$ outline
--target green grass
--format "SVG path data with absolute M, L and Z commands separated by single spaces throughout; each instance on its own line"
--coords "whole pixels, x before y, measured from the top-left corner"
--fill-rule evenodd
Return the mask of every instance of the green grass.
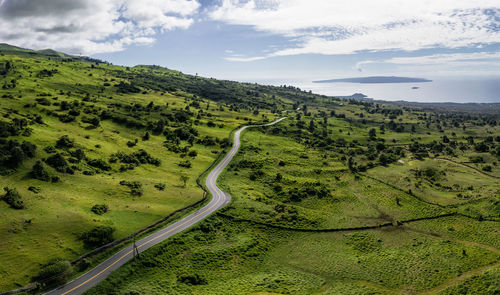
M 404 189 L 410 189 L 417 195 L 428 201 L 442 205 L 458 204 L 476 199 L 492 197 L 500 193 L 500 185 L 497 179 L 486 176 L 472 169 L 449 162 L 438 159 L 428 159 L 424 161 L 406 159 L 402 159 L 398 163 L 389 165 L 388 167 L 379 167 L 369 170 L 367 174 L 378 179 Z M 416 175 L 416 171 L 421 171 L 426 169 L 436 169 L 439 175 L 435 181 L 427 177 L 420 177 Z
M 454 111 L 455 106 L 416 105 L 412 106 L 347 100 L 319 96 L 291 87 L 274 87 L 203 78 L 155 66 L 139 66 L 128 68 L 76 58 L 49 51 L 33 52 L 0 44 L 0 120 L 7 123 L 26 118 L 31 135 L 8 136 L 8 140 L 29 141 L 38 146 L 35 157 L 27 159 L 13 173 L 0 176 L 0 187 L 7 186 L 18 190 L 27 208 L 17 211 L 0 201 L 0 262 L 0 292 L 24 285 L 38 272 L 42 264 L 55 257 L 71 260 L 88 251 L 78 237 L 96 225 L 116 227 L 115 238 L 122 238 L 202 198 L 202 191 L 194 181 L 218 156 L 228 135 L 237 126 L 278 118 L 285 109 L 290 117 L 273 127 L 247 129 L 242 136 L 242 148 L 218 181 L 219 186 L 232 195 L 232 203 L 219 214 L 151 249 L 113 274 L 89 294 L 413 294 L 423 292 L 450 294 L 465 292 L 487 294 L 498 292 L 499 218 L 500 128 L 498 114 L 491 111 L 463 113 Z M 120 151 L 129 154 L 143 149 L 162 161 L 160 165 L 142 164 L 132 170 L 120 171 L 121 163 L 111 163 L 111 171 L 99 171 L 84 161 L 74 163 L 75 175 L 59 173 L 46 165 L 51 176 L 58 176 L 62 181 L 51 183 L 32 179 L 29 173 L 34 163 L 52 156 L 43 149 L 53 145 L 64 134 L 75 140 L 76 147 L 69 150 L 58 149 L 67 160 L 73 157 L 69 153 L 80 147 L 88 158 L 109 161 L 112 154 Z M 121 180 L 141 182 L 145 193 L 140 197 L 131 196 L 128 188 L 119 184 Z M 194 128 L 198 135 L 177 142 L 169 134 L 179 128 Z M 58 117 L 70 113 L 59 106 L 64 102 L 81 113 L 71 123 L 63 123 Z M 89 209 L 96 204 L 107 204 L 111 211 L 97 216 Z M 166 120 L 166 134 L 153 134 L 153 128 L 161 119 Z M 100 126 L 94 129 L 83 117 L 100 117 Z M 187 151 L 175 153 L 167 149 L 165 142 L 172 147 L 197 152 L 194 158 Z M 129 83 L 133 93 L 120 93 L 120 82 Z M 94 265 L 106 257 L 112 250 L 93 257 Z M 214 140 L 213 146 L 202 143 L 207 135 Z M 191 169 L 178 166 L 187 159 L 191 162 Z M 3 71 L 8 60 L 13 66 L 4 76 Z M 167 185 L 163 191 L 154 188 L 159 182 Z M 151 133 L 149 141 L 141 140 L 147 130 Z M 28 190 L 31 185 L 40 188 L 38 194 Z M 36 115 L 42 115 L 44 124 L 34 121 Z M 45 97 L 51 104 L 34 103 Z M 57 70 L 51 77 L 42 70 Z M 188 176 L 185 188 L 180 175 Z M 95 175 L 84 175 L 83 171 L 95 171 Z
M 256 180 L 250 180 L 251 169 L 234 166 L 224 172 L 218 183 L 232 195 L 233 201 L 224 213 L 204 221 L 198 226 L 156 247 L 136 261 L 129 263 L 87 294 L 124 294 L 131 292 L 155 294 L 409 294 L 437 290 L 455 290 L 465 283 L 470 290 L 490 290 L 486 294 L 495 294 L 495 264 L 500 260 L 500 239 L 497 222 L 480 221 L 462 216 L 453 216 L 413 222 L 400 226 L 380 229 L 339 232 L 304 232 L 280 229 L 259 225 L 254 221 L 292 228 L 339 228 L 372 225 L 393 221 L 435 216 L 452 211 L 421 201 L 407 193 L 366 177 L 357 178 L 348 172 L 343 164 L 289 138 L 250 128 L 242 136 L 242 148 L 233 161 L 239 163 L 244 160 L 253 163 L 262 163 L 262 175 Z M 284 176 L 279 182 L 286 188 L 317 180 L 331 188 L 331 197 L 321 198 L 310 196 L 298 202 L 291 202 L 273 190 L 276 172 Z M 184 284 L 179 278 L 185 274 L 202 276 L 204 284 L 196 285 Z M 298 219 L 285 219 L 280 217 L 291 212 L 296 209 Z M 285 212 L 277 212 L 276 204 L 285 204 Z M 472 282 L 457 279 L 462 275 L 470 275 Z M 250 221 L 236 221 L 227 215 Z M 483 271 L 490 275 L 483 280 Z M 306 150 L 308 158 L 301 157 Z M 280 161 L 286 162 L 284 166 L 279 165 Z M 390 170 L 392 166 L 380 169 Z M 477 272 L 479 277 L 472 276 Z
M 163 146 L 164 137 L 152 135 L 150 140 L 142 141 L 145 130 L 131 128 L 104 119 L 98 128 L 88 128 L 89 124 L 80 122 L 81 114 L 75 122 L 64 123 L 53 116 L 47 115 L 46 111 L 62 113 L 57 105 L 23 108 L 27 104 L 32 104 L 40 93 L 49 93 L 48 99 L 51 103 L 65 101 L 82 101 L 86 93 L 91 93 L 91 102 L 82 102 L 92 109 L 109 109 L 111 104 L 120 103 L 127 105 L 138 103 L 145 105 L 151 102 L 160 106 L 169 105 L 167 109 L 172 110 L 184 109 L 191 101 L 183 95 L 150 91 L 144 94 L 116 94 L 112 88 L 106 89 L 101 94 L 98 90 L 104 79 L 116 79 L 110 71 L 122 68 L 108 65 L 101 69 L 91 69 L 87 62 L 62 63 L 43 58 L 26 58 L 15 55 L 4 55 L 0 60 L 10 60 L 15 66 L 17 88 L 10 90 L 2 90 L 3 94 L 12 94 L 14 98 L 2 98 L 0 114 L 6 120 L 28 118 L 33 115 L 42 114 L 44 124 L 34 124 L 29 126 L 32 130 L 32 136 L 12 136 L 8 139 L 23 141 L 27 140 L 37 145 L 36 157 L 25 161 L 13 175 L 0 176 L 0 187 L 8 186 L 19 191 L 26 206 L 25 210 L 12 210 L 4 202 L 0 202 L 0 230 L 2 237 L 0 244 L 0 260 L 2 264 L 0 275 L 0 292 L 27 284 L 38 271 L 41 265 L 55 256 L 71 260 L 89 251 L 78 239 L 79 235 L 97 225 L 108 225 L 116 228 L 115 238 L 119 239 L 159 220 L 174 211 L 200 200 L 204 193 L 196 184 L 195 180 L 213 161 L 221 150 L 218 145 L 209 147 L 196 143 L 191 149 L 197 152 L 196 158 L 186 157 L 192 164 L 192 168 L 186 169 L 177 165 L 183 159 Z M 118 172 L 120 164 L 111 164 L 114 170 L 89 176 L 81 172 L 92 168 L 83 163 L 76 164 L 81 170 L 72 175 L 61 174 L 46 165 L 50 174 L 61 178 L 61 182 L 53 183 L 33 179 L 28 175 L 35 161 L 50 156 L 42 149 L 47 146 L 53 146 L 61 135 L 68 135 L 85 153 L 88 158 L 109 160 L 111 154 L 121 151 L 128 153 L 144 149 L 154 157 L 161 159 L 162 164 L 158 167 L 144 163 L 133 170 Z M 223 140 L 233 128 L 251 120 L 260 120 L 264 117 L 274 118 L 264 110 L 257 116 L 247 109 L 236 111 L 218 110 L 224 105 L 201 100 L 201 107 L 214 116 L 210 118 L 203 117 L 195 127 L 199 133 L 199 137 L 210 136 Z M 126 187 L 119 185 L 120 180 L 140 181 L 145 189 L 142 197 L 131 197 Z M 100 217 L 89 210 L 94 204 L 107 204 L 111 210 Z M 32 74 L 46 68 L 56 68 L 59 72 L 52 77 L 39 78 Z M 153 185 L 165 182 L 165 191 L 158 191 Z M 27 190 L 31 186 L 39 187 L 41 191 L 37 194 Z M 184 175 L 189 177 L 185 188 L 179 176 Z M 126 143 L 138 139 L 138 145 L 129 148 Z M 212 121 L 221 126 L 207 127 L 207 121 Z M 149 120 L 159 118 L 159 113 L 151 113 Z M 184 141 L 181 146 L 188 145 Z
M 128 294 L 134 292 L 153 294 L 221 294 L 375 294 L 395 294 L 425 290 L 435 287 L 460 274 L 499 260 L 500 255 L 476 245 L 471 245 L 403 228 L 399 229 L 336 233 L 304 233 L 260 227 L 244 222 L 235 222 L 223 217 L 212 217 L 193 230 L 183 233 L 145 253 L 137 260 L 129 263 L 86 294 Z M 201 276 L 206 283 L 199 285 L 188 285 L 177 279 L 184 274 Z
M 242 140 L 243 147 L 234 160 L 235 166 L 226 171 L 219 181 L 225 190 L 233 195 L 233 202 L 225 213 L 235 217 L 293 227 L 322 229 L 368 226 L 394 221 L 433 216 L 446 213 L 443 209 L 422 202 L 408 194 L 367 178 L 358 179 L 347 172 L 344 164 L 334 159 L 326 157 L 321 152 L 308 149 L 304 146 L 287 137 L 265 134 L 256 130 L 249 130 L 244 133 Z M 274 186 L 278 184 L 284 187 L 300 187 L 307 183 L 317 183 L 325 184 L 330 190 L 330 196 L 322 198 L 311 196 L 297 202 L 286 200 L 286 194 L 275 193 Z M 237 163 L 242 161 L 261 163 L 264 175 L 253 181 L 248 176 L 253 173 L 252 169 L 237 168 Z M 298 219 L 291 221 L 286 219 L 287 213 L 275 209 L 278 204 L 297 210 Z M 275 181 L 275 176 L 278 172 L 283 177 L 281 181 Z M 280 161 L 285 162 L 284 166 L 279 165 Z M 288 124 L 284 120 L 282 124 Z

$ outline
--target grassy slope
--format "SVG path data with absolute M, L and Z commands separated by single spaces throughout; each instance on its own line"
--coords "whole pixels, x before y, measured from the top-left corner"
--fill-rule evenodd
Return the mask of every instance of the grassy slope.
M 89 124 L 80 122 L 62 123 L 56 117 L 44 115 L 43 109 L 58 111 L 58 106 L 22 108 L 26 104 L 32 104 L 40 93 L 48 93 L 50 101 L 57 102 L 50 97 L 58 97 L 57 101 L 82 101 L 83 92 L 91 93 L 92 102 L 86 104 L 94 108 L 107 108 L 110 103 L 139 103 L 145 105 L 150 102 L 159 105 L 169 104 L 169 110 L 184 109 L 188 103 L 182 93 L 163 93 L 152 91 L 142 94 L 117 94 L 111 86 L 101 92 L 96 90 L 103 84 L 104 79 L 114 79 L 110 72 L 121 67 L 106 65 L 91 69 L 88 62 L 61 63 L 37 56 L 29 58 L 15 55 L 0 56 L 0 62 L 8 60 L 15 65 L 15 72 L 4 79 L 16 78 L 17 88 L 0 91 L 4 95 L 13 95 L 14 98 L 1 98 L 0 116 L 11 118 L 27 118 L 32 114 L 43 114 L 44 124 L 29 125 L 33 130 L 31 137 L 16 136 L 8 138 L 20 141 L 28 140 L 38 146 L 36 158 L 27 160 L 14 174 L 0 177 L 0 185 L 15 188 L 21 193 L 27 209 L 18 211 L 9 208 L 6 203 L 0 201 L 0 230 L 2 237 L 0 244 L 0 258 L 2 265 L 0 272 L 0 290 L 7 290 L 27 283 L 32 275 L 36 274 L 41 264 L 53 257 L 72 259 L 88 251 L 76 237 L 96 225 L 109 225 L 116 228 L 115 238 L 120 238 L 156 221 L 176 210 L 199 200 L 203 192 L 196 186 L 195 179 L 215 158 L 220 150 L 218 146 L 208 147 L 196 143 L 192 149 L 199 154 L 191 160 L 192 168 L 188 169 L 177 166 L 182 159 L 176 154 L 163 147 L 164 136 L 153 136 L 147 141 L 140 140 L 145 131 L 126 127 L 107 120 L 102 122 L 100 128 L 88 128 Z M 90 176 L 78 172 L 74 175 L 62 175 L 47 166 L 51 175 L 61 175 L 62 182 L 50 183 L 32 179 L 28 175 L 35 161 L 49 156 L 42 148 L 54 144 L 61 135 L 69 135 L 89 158 L 109 159 L 111 154 L 121 150 L 127 153 L 143 149 L 163 161 L 160 167 L 146 164 L 125 172 L 117 172 L 119 164 L 112 165 L 115 170 Z M 243 118 L 262 120 L 262 115 L 255 116 L 248 110 L 233 111 L 219 110 L 219 105 L 211 102 L 209 110 L 215 117 L 211 119 L 201 119 L 197 129 L 201 136 L 212 136 L 223 140 L 234 127 L 246 122 Z M 139 181 L 144 185 L 144 196 L 137 198 L 131 197 L 125 187 L 119 185 L 120 180 Z M 99 216 L 89 211 L 93 205 L 105 203 L 111 208 L 109 213 Z M 39 78 L 34 75 L 45 68 L 56 68 L 59 72 L 52 77 Z M 205 126 L 208 120 L 223 124 L 222 128 Z M 179 178 L 180 174 L 188 175 L 189 179 L 185 188 Z M 166 183 L 165 192 L 153 188 L 156 183 Z M 37 195 L 27 190 L 31 185 L 42 189 Z M 125 143 L 139 138 L 137 146 L 130 148 Z M 208 102 L 202 102 L 202 107 L 206 106 Z
M 204 222 L 197 228 L 159 246 L 114 274 L 87 294 L 112 294 L 118 290 L 118 294 L 165 294 L 365 294 L 413 294 L 423 292 L 451 294 L 457 290 L 488 290 L 484 294 L 494 294 L 499 290 L 494 281 L 498 274 L 500 235 L 497 222 L 479 221 L 464 216 L 455 216 L 412 222 L 402 226 L 373 230 L 320 233 L 308 233 L 272 228 L 245 221 L 236 221 L 228 216 L 292 228 L 338 228 L 378 224 L 392 220 L 403 220 L 437 215 L 455 210 L 462 211 L 475 205 L 465 204 L 461 207 L 448 209 L 425 203 L 397 189 L 366 177 L 354 178 L 334 154 L 324 157 L 325 153 L 309 148 L 286 136 L 272 135 L 271 131 L 248 130 L 243 134 L 241 151 L 234 160 L 234 164 L 244 160 L 262 164 L 263 175 L 253 181 L 248 178 L 253 169 L 243 168 L 226 170 L 219 182 L 233 197 L 233 202 L 223 214 Z M 302 183 L 319 181 L 331 187 L 332 197 L 326 198 L 309 197 L 298 202 L 286 201 L 272 190 L 277 182 L 286 188 L 297 186 L 295 182 Z M 201 276 L 201 284 L 186 284 L 181 279 L 185 276 Z M 378 167 L 377 176 L 388 175 L 395 170 L 394 166 Z M 475 177 L 475 171 L 454 170 L 445 164 L 441 168 Z M 447 180 L 459 182 L 463 179 L 450 172 Z M 276 204 L 285 204 L 285 212 L 276 211 Z M 284 176 L 279 183 L 275 179 L 276 172 Z M 439 204 L 440 200 L 429 196 L 430 200 Z M 290 119 L 279 124 L 291 124 Z M 280 161 L 286 162 L 284 166 L 278 165 Z M 299 217 L 289 219 L 291 214 Z
M 498 187 L 494 179 L 464 166 L 435 159 L 416 161 L 408 146 L 415 141 L 425 145 L 441 141 L 444 134 L 466 149 L 453 149 L 453 156 L 428 148 L 430 158 L 446 157 L 458 162 L 468 162 L 471 156 L 481 155 L 486 163 L 466 164 L 481 169 L 486 165 L 492 165 L 491 175 L 498 175 L 498 157 L 493 152 L 479 153 L 467 142 L 466 136 L 473 136 L 477 142 L 500 132 L 500 126 L 484 124 L 482 117 L 467 119 L 455 127 L 452 123 L 457 117 L 416 109 L 404 109 L 403 114 L 392 119 L 377 108 L 393 110 L 400 107 L 381 104 L 377 107 L 312 95 L 292 89 L 238 84 L 183 75 L 177 72 L 154 67 L 140 66 L 129 70 L 109 65 L 90 68 L 89 63 L 79 62 L 64 65 L 45 59 L 20 58 L 14 63 L 36 68 L 58 67 L 65 74 L 43 79 L 19 79 L 17 89 L 7 91 L 17 98 L 2 100 L 3 113 L 32 101 L 37 92 L 51 91 L 62 99 L 82 99 L 84 95 L 75 89 L 92 93 L 96 107 L 108 107 L 111 102 L 169 104 L 169 108 L 182 109 L 195 98 L 190 92 L 239 100 L 240 105 L 259 103 L 274 109 L 299 101 L 306 101 L 312 114 L 302 115 L 305 128 L 297 128 L 298 120 L 289 119 L 280 123 L 277 130 L 247 130 L 243 136 L 242 148 L 234 163 L 244 160 L 262 164 L 262 168 L 252 169 L 233 166 L 220 179 L 220 185 L 232 194 L 234 201 L 223 214 L 201 223 L 198 227 L 158 246 L 118 271 L 89 293 L 94 294 L 234 293 L 369 294 L 412 293 L 435 288 L 436 292 L 450 292 L 456 288 L 479 290 L 498 273 L 488 265 L 498 260 L 499 235 L 497 223 L 456 216 L 409 223 L 396 228 L 347 232 L 305 233 L 256 225 L 253 221 L 291 228 L 324 229 L 367 226 L 456 212 L 475 217 L 498 218 Z M 194 185 L 195 175 L 204 169 L 216 155 L 217 148 L 195 145 L 198 154 L 190 170 L 181 169 L 175 164 L 182 159 L 162 147 L 163 137 L 156 137 L 133 148 L 126 147 L 125 142 L 141 137 L 145 130 L 129 129 L 105 120 L 99 129 L 86 129 L 87 124 L 79 123 L 62 124 L 57 119 L 43 116 L 49 126 L 32 126 L 35 130 L 29 139 L 42 145 L 53 144 L 60 135 L 70 133 L 91 157 L 107 158 L 115 150 L 131 151 L 143 148 L 164 161 L 160 167 L 143 165 L 130 172 L 108 174 L 64 176 L 63 182 L 42 187 L 42 199 L 25 190 L 33 181 L 24 177 L 30 166 L 27 160 L 17 174 L 0 178 L 19 188 L 29 206 L 25 211 L 14 211 L 1 203 L 0 213 L 11 214 L 5 221 L 5 231 L 16 228 L 7 247 L 18 247 L 14 253 L 29 262 L 45 262 L 44 257 L 31 254 L 39 246 L 52 241 L 54 249 L 46 251 L 70 258 L 84 250 L 74 235 L 96 224 L 113 224 L 121 236 L 136 229 L 129 221 L 144 225 L 202 196 Z M 202 134 L 224 138 L 233 127 L 245 122 L 242 118 L 262 119 L 262 113 L 270 119 L 272 115 L 263 110 L 257 115 L 245 108 L 235 111 L 227 104 L 222 111 L 215 102 L 210 102 L 210 111 L 225 128 L 207 127 L 205 116 L 195 128 Z M 443 184 L 462 187 L 472 180 L 476 183 L 469 199 L 464 200 L 448 190 L 425 182 L 416 189 L 409 162 L 419 169 L 432 165 L 446 172 Z M 106 79 L 114 84 L 127 78 L 148 89 L 146 93 L 117 95 L 112 87 L 101 87 Z M 291 202 L 286 191 L 315 185 L 327 187 L 329 197 L 310 196 Z M 130 180 L 140 180 L 145 186 L 145 196 L 132 200 L 118 182 L 125 177 Z M 44 234 L 59 226 L 57 237 L 41 234 L 39 245 L 26 238 L 32 227 L 44 225 L 36 219 L 56 220 L 40 230 Z M 37 265 L 19 275 L 11 271 L 17 264 L 13 258 L 1 274 L 23 284 L 36 271 Z M 100 217 L 90 213 L 89 206 L 104 199 L 111 206 L 111 212 Z M 394 154 L 399 146 L 403 152 L 397 156 L 401 161 L 385 166 L 378 164 L 380 153 Z M 180 171 L 191 176 L 187 188 L 181 188 L 178 176 Z M 347 157 L 353 158 L 354 166 L 368 171 L 354 174 L 347 167 Z M 384 152 L 377 151 L 376 158 L 369 159 L 377 141 L 385 144 Z M 167 190 L 162 193 L 151 187 L 157 182 L 166 182 Z M 404 126 L 404 133 L 387 128 L 391 121 Z M 186 284 L 182 279 L 200 277 L 199 284 Z M 56 89 L 72 90 L 72 96 L 57 95 Z M 368 139 L 368 130 L 376 128 L 377 140 Z M 163 88 L 176 85 L 182 90 L 165 92 Z M 254 181 L 249 178 L 257 169 L 262 172 Z M 322 112 L 329 114 L 333 109 L 337 116 L 327 115 L 324 126 Z M 75 222 L 70 226 L 59 223 L 63 218 Z M 471 274 L 467 281 L 457 277 L 461 273 Z M 316 130 L 306 131 L 312 119 Z M 81 187 L 84 193 L 75 194 L 74 186 Z M 275 187 L 278 183 L 285 193 L 277 193 Z M 331 142 L 325 146 L 321 141 L 327 137 Z M 37 211 L 29 211 L 33 204 L 38 204 Z M 410 178 L 410 186 L 399 172 Z M 36 216 L 30 225 L 23 221 Z M 46 156 L 39 148 L 37 157 Z M 284 177 L 276 182 L 277 172 Z M 2 249 L 0 255 L 12 255 Z M 205 109 L 207 101 L 203 101 L 200 108 Z M 251 221 L 235 221 L 232 217 Z M 383 133 L 380 124 L 387 124 Z M 12 61 L 19 57 L 7 56 Z M 375 176 L 380 182 L 366 176 Z M 482 268 L 490 271 L 483 275 Z M 415 195 L 408 194 L 410 187 Z M 23 243 L 29 247 L 24 252 Z

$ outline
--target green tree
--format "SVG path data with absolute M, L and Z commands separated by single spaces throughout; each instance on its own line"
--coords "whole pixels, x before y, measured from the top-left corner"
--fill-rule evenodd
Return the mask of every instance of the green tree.
M 46 170 L 42 162 L 43 161 L 38 160 L 33 166 L 32 168 L 31 175 L 33 178 L 44 181 L 49 181 L 51 180 L 50 176 Z
M 114 240 L 113 235 L 115 228 L 108 226 L 97 226 L 89 231 L 83 233 L 80 237 L 84 244 L 87 248 L 92 248 L 101 246 L 111 242 Z
M 73 270 L 70 262 L 59 258 L 54 259 L 50 260 L 47 264 L 43 265 L 38 275 L 34 277 L 34 281 L 42 283 L 42 285 L 59 285 L 63 284 L 69 280 L 73 274 Z
M 375 128 L 371 128 L 368 133 L 368 134 L 371 140 L 372 139 L 376 138 L 376 130 Z

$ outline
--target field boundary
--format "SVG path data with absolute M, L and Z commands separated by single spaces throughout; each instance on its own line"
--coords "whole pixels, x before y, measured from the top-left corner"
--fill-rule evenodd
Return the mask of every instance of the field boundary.
M 428 201 L 424 199 L 419 196 L 414 194 L 413 191 L 411 194 L 409 191 L 405 191 L 405 190 L 401 188 L 391 184 L 379 179 L 365 174 L 359 173 L 358 174 L 362 176 L 373 180 L 386 185 L 392 188 L 402 192 L 413 197 L 418 200 L 427 204 L 437 206 L 441 208 L 447 208 L 448 206 L 435 203 Z
M 396 220 L 392 222 L 388 222 L 375 225 L 354 227 L 339 228 L 325 229 L 318 229 L 296 228 L 289 227 L 257 221 L 243 218 L 236 217 L 222 212 L 217 212 L 217 214 L 228 218 L 238 222 L 247 222 L 268 227 L 285 230 L 304 232 L 334 232 L 353 231 L 357 231 L 375 229 L 386 227 L 403 225 L 403 224 L 415 222 L 425 220 L 430 220 L 453 216 L 457 216 L 462 215 L 455 212 L 442 214 L 434 216 L 422 217 L 412 219 L 404 220 Z
M 458 162 L 447 158 L 440 157 L 436 157 L 435 159 L 447 161 L 452 163 L 466 167 L 475 171 L 481 174 L 491 178 L 500 179 L 500 177 L 486 173 L 474 167 L 470 166 L 465 163 Z

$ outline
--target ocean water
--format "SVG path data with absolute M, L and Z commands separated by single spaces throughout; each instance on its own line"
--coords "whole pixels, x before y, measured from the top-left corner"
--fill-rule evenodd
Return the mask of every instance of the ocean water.
M 375 84 L 343 83 L 313 83 L 309 81 L 292 80 L 286 81 L 275 80 L 258 82 L 274 85 L 292 85 L 308 91 L 310 90 L 315 93 L 333 96 L 347 96 L 357 93 L 362 93 L 373 99 L 392 101 L 402 100 L 416 102 L 451 102 L 466 103 L 470 102 L 483 103 L 500 103 L 500 77 L 492 78 L 428 78 L 433 80 L 432 82 L 418 83 L 397 83 Z M 418 87 L 418 89 L 412 89 L 412 87 Z

